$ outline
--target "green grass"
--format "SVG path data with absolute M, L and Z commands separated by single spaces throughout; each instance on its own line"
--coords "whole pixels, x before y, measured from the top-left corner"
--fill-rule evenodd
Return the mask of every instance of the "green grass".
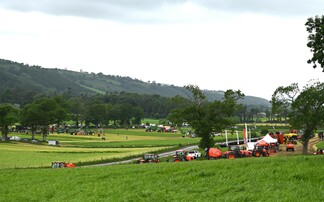
M 0 180 L 0 201 L 129 201 L 324 201 L 324 185 L 323 160 L 322 156 L 291 156 L 289 157 L 251 158 L 244 159 L 205 161 L 197 161 L 178 163 L 141 164 L 118 165 L 102 167 L 93 167 L 70 169 L 5 169 L 1 171 Z
M 317 148 L 324 148 L 324 141 L 319 142 L 317 145 L 316 143 Z
M 108 161 L 112 159 L 123 158 L 134 156 L 139 156 L 145 153 L 160 150 L 166 149 L 168 147 L 154 147 L 132 148 L 79 148 L 61 147 L 42 145 L 38 145 L 26 143 L 19 143 L 1 143 L 0 148 L 1 154 L 0 169 L 7 168 L 16 168 L 39 167 L 46 167 L 50 166 L 52 161 L 61 161 L 77 163 L 83 163 L 87 162 L 91 164 L 91 162 L 99 162 Z
M 101 142 L 71 142 L 70 141 L 69 146 L 81 147 L 90 148 L 96 147 L 94 148 L 133 148 L 154 147 L 175 146 L 181 145 L 184 146 L 196 144 L 198 144 L 200 139 L 198 138 L 182 138 L 184 139 L 158 140 L 143 140 L 123 141 L 117 141 L 107 142 L 109 141 Z

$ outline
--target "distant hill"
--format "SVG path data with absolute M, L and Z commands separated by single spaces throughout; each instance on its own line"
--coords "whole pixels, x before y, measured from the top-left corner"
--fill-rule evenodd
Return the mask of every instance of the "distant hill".
M 161 96 L 170 97 L 178 95 L 185 97 L 189 97 L 190 93 L 183 87 L 152 82 L 153 83 L 144 82 L 140 80 L 127 77 L 91 73 L 85 72 L 79 72 L 55 68 L 55 69 L 44 68 L 39 66 L 31 66 L 24 64 L 2 59 L 0 59 L 0 102 L 6 102 L 22 104 L 30 102 L 36 95 L 41 94 L 55 95 L 58 94 L 69 94 L 70 96 L 89 95 L 87 96 L 116 92 L 125 92 L 143 94 L 157 94 Z M 246 96 L 242 103 L 248 106 L 257 106 L 270 107 L 268 100 L 262 98 L 250 96 Z M 219 91 L 203 90 L 209 101 L 222 99 L 224 91 Z

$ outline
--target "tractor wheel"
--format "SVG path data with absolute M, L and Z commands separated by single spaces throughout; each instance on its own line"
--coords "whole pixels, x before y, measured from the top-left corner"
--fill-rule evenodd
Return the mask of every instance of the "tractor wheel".
M 269 153 L 267 152 L 262 155 L 265 157 L 269 157 Z
M 174 159 L 174 162 L 181 162 L 182 160 L 178 158 Z
M 227 157 L 229 159 L 235 159 L 235 155 L 231 153 L 232 154 L 228 154 Z
M 255 152 L 255 157 L 260 157 L 261 155 L 261 154 L 259 150 L 258 150 L 256 151 Z

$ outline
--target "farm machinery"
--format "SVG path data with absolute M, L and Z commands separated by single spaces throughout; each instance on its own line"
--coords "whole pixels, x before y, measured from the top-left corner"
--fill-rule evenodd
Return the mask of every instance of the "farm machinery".
M 295 150 L 294 147 L 294 142 L 293 141 L 289 141 L 286 145 L 286 151 L 294 151 Z
M 252 156 L 257 157 L 263 156 L 264 157 L 269 157 L 270 155 L 266 147 L 264 146 L 257 146 L 253 149 L 252 153 Z
M 194 158 L 196 157 L 192 155 L 188 155 L 188 152 L 187 152 L 183 150 L 177 150 L 174 156 L 174 160 L 172 161 L 176 162 L 189 161 L 196 159 Z
M 54 161 L 56 162 L 52 162 L 51 168 L 76 168 L 75 164 L 71 163 L 67 163 L 62 161 Z
M 160 162 L 159 155 L 155 154 L 145 154 L 142 158 L 137 161 L 137 162 L 141 164 L 144 163 L 158 163 Z
M 234 146 L 236 145 L 229 147 L 229 150 L 223 153 L 222 151 L 217 148 L 206 148 L 205 151 L 205 156 L 208 160 L 215 159 L 225 158 L 230 159 L 241 158 L 250 157 L 252 156 L 252 152 L 244 149 L 242 146 Z

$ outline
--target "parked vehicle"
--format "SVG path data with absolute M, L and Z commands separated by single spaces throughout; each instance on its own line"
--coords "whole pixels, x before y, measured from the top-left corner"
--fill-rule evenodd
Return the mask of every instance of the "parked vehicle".
M 160 162 L 159 155 L 155 154 L 145 154 L 142 158 L 137 161 L 139 163 L 158 163 Z
M 195 159 L 195 157 L 187 154 L 189 153 L 183 150 L 177 150 L 175 154 L 174 159 L 173 161 L 175 162 L 190 161 Z
M 270 155 L 270 154 L 266 146 L 256 146 L 252 152 L 252 156 L 255 157 L 259 157 L 261 156 L 265 157 L 269 157 Z
M 294 145 L 293 141 L 289 141 L 286 145 L 286 151 L 294 151 Z
M 55 161 L 54 163 L 53 161 L 51 167 L 54 168 L 76 168 L 75 164 L 71 163 L 67 163 L 62 161 Z
M 196 158 L 200 158 L 201 156 L 201 152 L 197 150 L 192 150 L 188 151 L 188 154 L 186 155 L 194 157 L 196 160 Z
M 245 148 L 241 146 L 237 146 L 233 145 L 229 147 L 229 150 L 224 153 L 224 157 L 228 159 L 241 158 L 250 157 L 252 156 L 252 152 L 247 150 L 245 150 Z

